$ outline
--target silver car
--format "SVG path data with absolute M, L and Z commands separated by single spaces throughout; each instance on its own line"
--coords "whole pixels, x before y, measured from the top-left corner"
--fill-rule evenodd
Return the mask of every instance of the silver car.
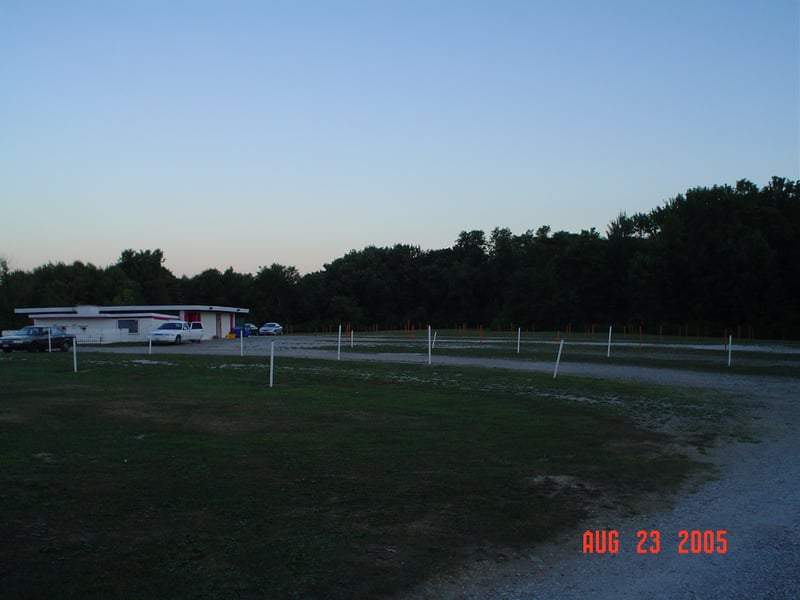
M 279 324 L 275 322 L 268 322 L 263 325 L 259 330 L 259 335 L 283 335 L 283 327 Z

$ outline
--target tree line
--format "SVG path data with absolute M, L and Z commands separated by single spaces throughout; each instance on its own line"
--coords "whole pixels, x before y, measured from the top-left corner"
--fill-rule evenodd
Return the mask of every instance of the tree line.
M 619 214 L 609 224 L 603 236 L 593 228 L 576 233 L 553 231 L 547 225 L 517 235 L 507 228 L 461 231 L 452 247 L 426 251 L 408 244 L 354 250 L 325 265 L 322 270 L 301 276 L 295 267 L 273 263 L 259 268 L 256 274 L 208 269 L 192 277 L 175 277 L 165 266 L 162 250 L 124 250 L 115 264 L 102 268 L 82 263 L 49 263 L 29 271 L 11 270 L 7 261 L 0 259 L 0 317 L 5 327 L 20 325 L 26 317 L 13 314 L 13 308 L 41 306 L 168 304 L 207 304 L 250 308 L 253 323 L 275 319 L 294 331 L 315 331 L 346 322 L 356 329 L 392 329 L 431 324 L 439 328 L 484 326 L 495 329 L 582 330 L 615 324 L 652 333 L 720 336 L 724 330 L 743 337 L 800 338 L 800 182 L 775 177 L 761 189 L 749 181 L 690 189 L 647 213 Z

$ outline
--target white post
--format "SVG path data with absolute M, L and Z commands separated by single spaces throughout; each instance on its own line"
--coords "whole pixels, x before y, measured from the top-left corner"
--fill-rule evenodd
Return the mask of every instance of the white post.
M 553 376 L 553 379 L 556 379 L 563 348 L 564 342 L 563 338 L 560 342 L 555 368 Z
M 350 335 L 350 344 L 351 350 L 354 346 L 354 333 L 352 329 L 351 328 Z
M 152 353 L 152 329 L 148 336 L 148 341 L 149 349 L 148 354 L 151 355 Z
M 275 343 L 272 340 L 270 350 L 270 366 L 269 387 L 272 388 L 273 384 L 274 360 L 274 347 Z
M 520 352 L 521 332 L 521 327 L 518 327 L 517 346 L 517 354 L 521 353 Z
M 611 344 L 612 332 L 612 327 L 610 324 L 609 328 L 608 339 L 607 353 L 607 357 L 610 357 Z
M 731 355 L 732 339 L 732 335 L 729 335 L 728 343 L 728 347 L 727 366 L 730 367 L 731 365 Z
M 243 349 L 244 331 L 244 327 L 242 326 L 240 330 L 240 357 L 243 357 Z
M 432 348 L 435 348 L 435 345 L 437 337 L 438 331 L 434 331 L 432 343 Z
M 73 340 L 73 365 L 74 373 L 77 373 L 77 338 L 76 336 Z
M 428 325 L 428 365 L 431 365 L 432 359 L 432 346 L 431 327 L 432 326 Z
M 342 332 L 342 328 L 341 324 L 339 324 L 338 329 L 338 334 L 337 355 L 337 360 L 340 360 L 341 352 L 341 344 Z
M 48 352 L 52 352 L 51 335 L 51 330 L 52 329 L 48 328 Z

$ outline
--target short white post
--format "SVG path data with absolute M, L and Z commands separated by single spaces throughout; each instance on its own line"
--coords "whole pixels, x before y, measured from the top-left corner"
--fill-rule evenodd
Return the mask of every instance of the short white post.
M 521 327 L 518 327 L 517 345 L 517 349 L 516 351 L 518 355 L 520 353 L 521 333 Z
M 338 330 L 338 334 L 337 355 L 337 360 L 340 360 L 341 352 L 341 344 L 342 332 L 342 328 L 341 324 L 339 324 Z
M 431 365 L 432 359 L 432 346 L 431 327 L 432 326 L 428 325 L 428 365 Z
M 150 356 L 152 353 L 152 330 L 148 335 L 148 344 L 149 348 L 148 353 Z
M 607 357 L 610 357 L 611 344 L 612 332 L 612 327 L 610 324 L 609 328 L 608 339 L 607 353 Z
M 239 334 L 240 336 L 240 357 L 243 357 L 243 349 L 244 331 L 244 327 L 241 327 Z
M 728 344 L 727 362 L 727 366 L 730 367 L 731 365 L 731 355 L 732 339 L 732 335 L 729 335 Z
M 270 350 L 270 368 L 269 383 L 269 387 L 272 388 L 273 386 L 274 358 L 274 346 L 276 344 L 272 340 Z
M 432 348 L 435 348 L 435 345 L 437 337 L 438 331 L 434 331 L 432 343 Z
M 48 328 L 48 352 L 52 352 L 51 335 L 51 330 L 52 329 Z
M 77 373 L 77 338 L 76 336 L 73 340 L 73 367 L 74 373 Z
M 556 363 L 553 376 L 553 379 L 556 379 L 563 348 L 564 342 L 563 338 L 560 342 Z

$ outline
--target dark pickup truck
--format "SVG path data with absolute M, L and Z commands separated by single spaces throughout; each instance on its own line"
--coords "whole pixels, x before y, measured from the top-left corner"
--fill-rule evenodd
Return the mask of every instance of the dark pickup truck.
M 0 338 L 0 342 L 3 352 L 9 353 L 15 350 L 26 350 L 30 352 L 39 352 L 50 348 L 68 352 L 75 342 L 75 335 L 67 334 L 61 327 L 49 326 L 26 326 L 19 330 L 15 334 Z

